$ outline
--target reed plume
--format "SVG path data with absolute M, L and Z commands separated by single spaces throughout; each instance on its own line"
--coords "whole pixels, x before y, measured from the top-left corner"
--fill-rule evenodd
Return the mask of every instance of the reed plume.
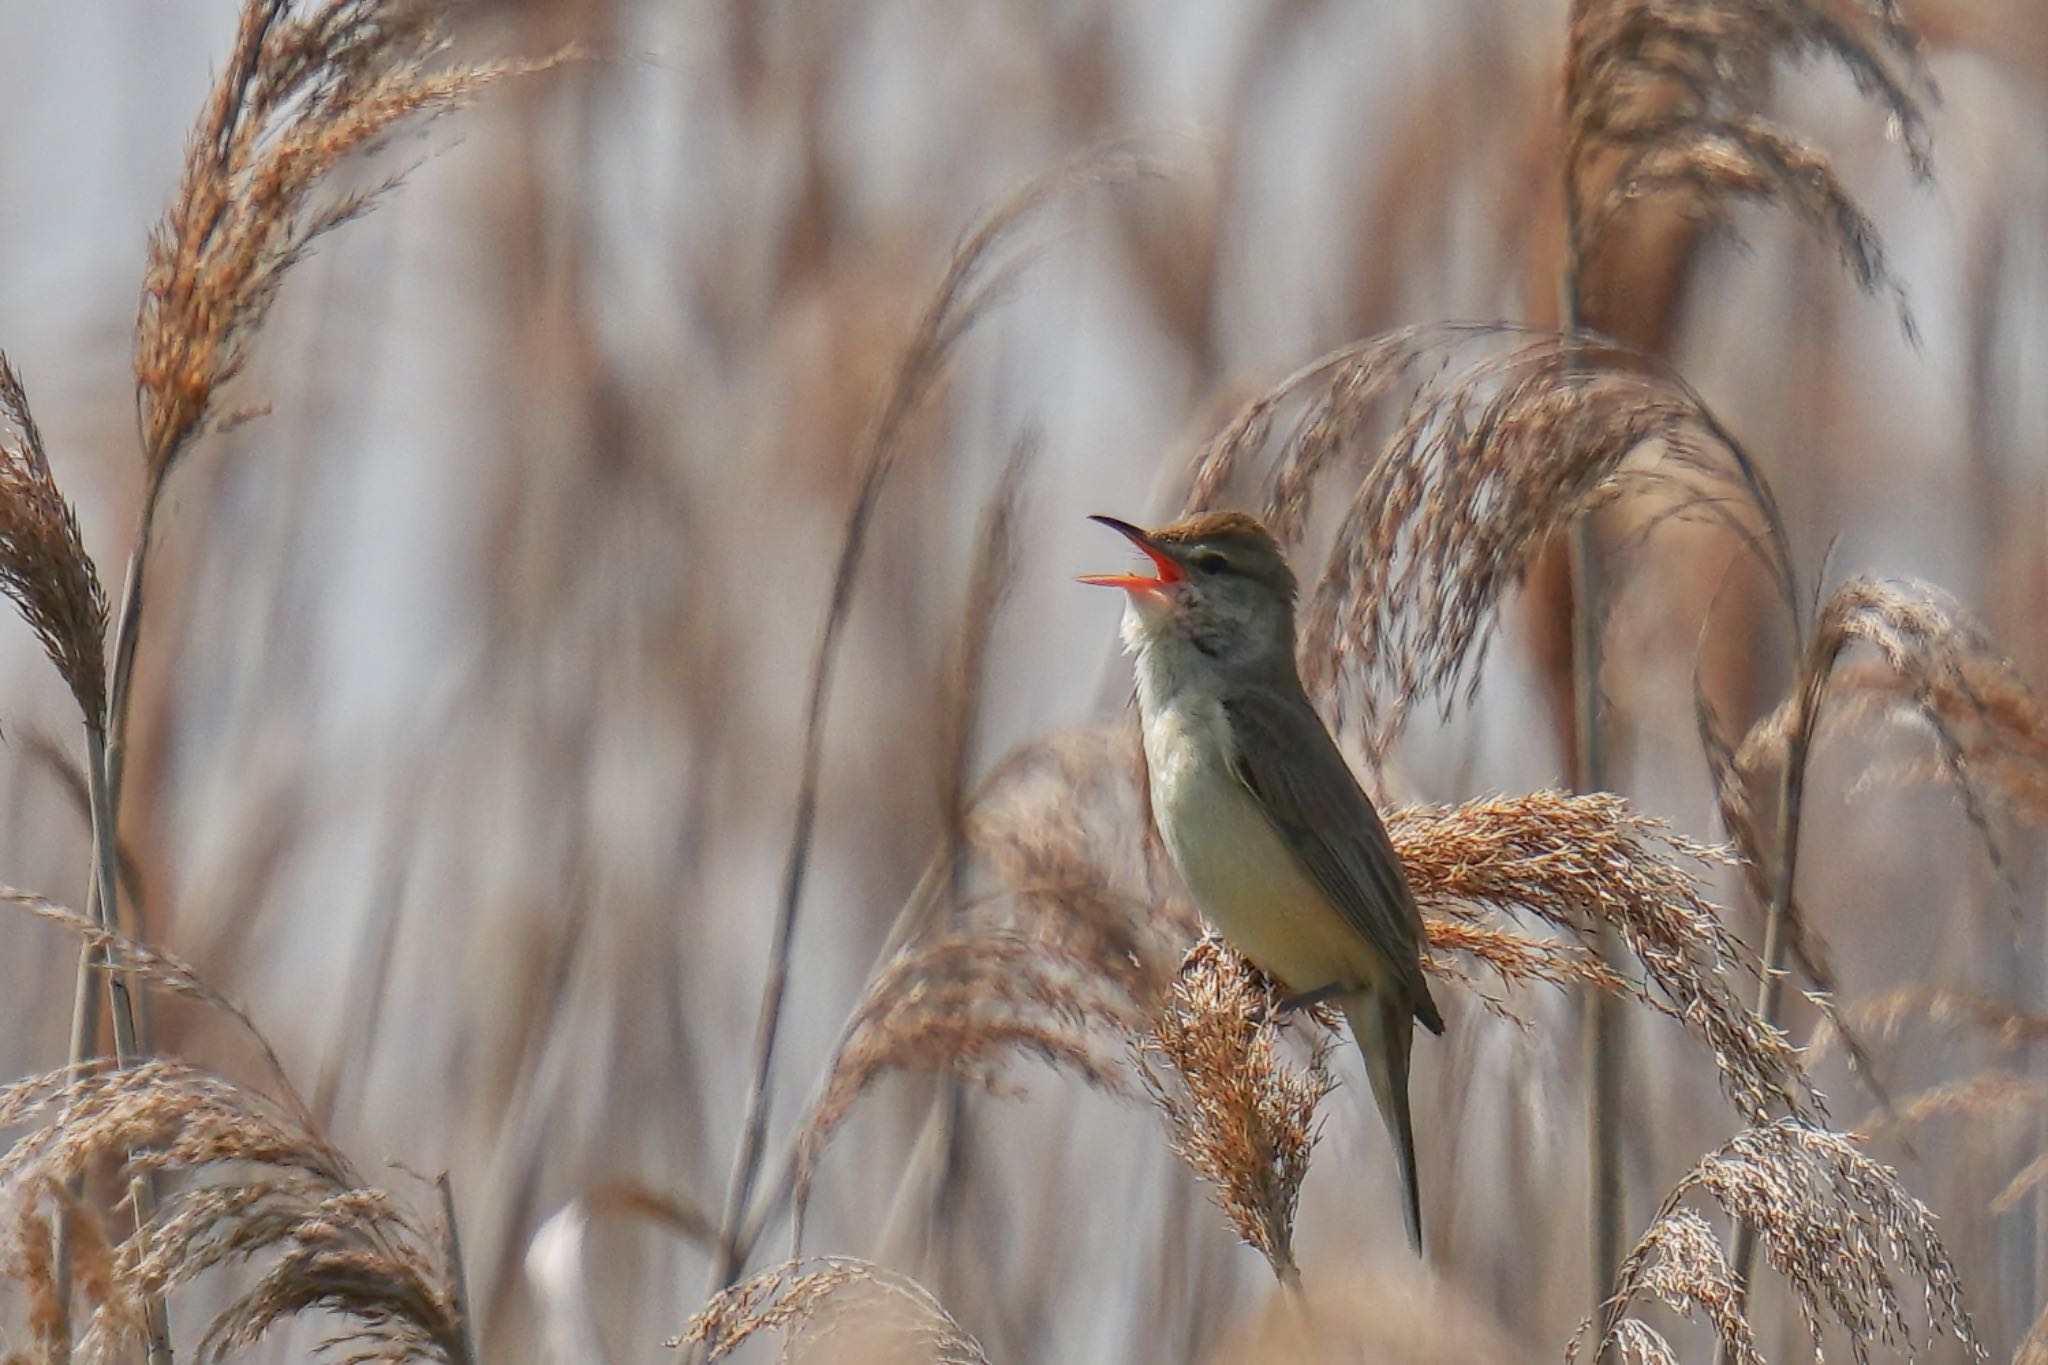
M 1102 1040 L 1129 1032 L 1136 1022 L 1132 1002 L 1089 962 L 1022 935 L 996 931 L 944 935 L 909 951 L 878 975 L 853 1013 L 823 1093 L 806 1124 L 802 1141 L 806 1169 L 842 1122 L 857 1097 L 885 1073 L 907 1069 L 942 1071 L 997 1089 L 1000 1063 L 1019 1051 L 1113 1093 L 1125 1088 L 1121 1070 Z
M 784 1360 L 828 1359 L 847 1363 L 900 1361 L 917 1365 L 990 1365 L 979 1343 L 921 1286 L 905 1275 L 850 1256 L 792 1260 L 719 1293 L 667 1344 L 701 1348 L 706 1363 L 723 1359 L 761 1332 L 778 1331 L 785 1335 Z
M 1604 1348 L 1640 1303 L 1653 1300 L 1711 1323 L 1729 1360 L 1758 1360 L 1738 1274 L 1722 1256 L 1711 1228 L 1693 1205 L 1706 1200 L 1735 1222 L 1754 1229 L 1768 1263 L 1792 1292 L 1819 1360 L 1831 1328 L 1846 1336 L 1852 1359 L 1863 1365 L 1880 1344 L 1916 1358 L 1919 1350 L 1907 1312 L 1912 1298 L 1923 1305 L 1929 1332 L 1950 1337 L 1975 1359 L 1985 1355 L 1964 1303 L 1956 1269 L 1927 1208 L 1904 1189 L 1895 1171 L 1860 1152 L 1853 1138 L 1789 1117 L 1750 1127 L 1702 1160 L 1675 1185 L 1623 1265 L 1596 1342 Z
M 220 391 L 246 368 L 250 341 L 265 319 L 288 272 L 322 235 L 363 214 L 397 183 L 397 177 L 322 196 L 323 185 L 346 160 L 382 148 L 402 126 L 452 112 L 508 67 L 439 63 L 445 48 L 434 6 L 400 0 L 246 0 L 228 56 L 192 131 L 177 195 L 150 240 L 138 320 L 135 364 L 146 476 L 152 491 L 217 415 Z
M 1831 243 L 1861 289 L 1890 297 L 1902 328 L 1913 335 L 1912 317 L 1874 225 L 1844 186 L 1828 157 L 1762 112 L 1775 62 L 1831 60 L 1848 72 L 1860 92 L 1880 110 L 1917 177 L 1932 173 L 1925 105 L 1933 92 L 1920 60 L 1919 38 L 1894 0 L 1844 6 L 1820 0 L 1717 0 L 1677 6 L 1655 0 L 1598 0 L 1574 5 L 1564 82 L 1566 195 L 1579 256 L 1594 258 L 1618 222 L 1645 201 L 1669 205 L 1695 220 L 1725 228 L 1740 202 L 1779 205 L 1801 218 Z
M 84 549 L 75 513 L 57 485 L 19 373 L 0 353 L 0 415 L 12 431 L 0 440 L 0 587 L 28 623 L 76 701 L 87 726 L 103 723 L 106 691 L 105 642 L 109 608 L 94 563 Z
M 1333 351 L 1244 406 L 1196 460 L 1189 501 L 1206 506 L 1252 471 L 1285 416 L 1285 433 L 1263 479 L 1263 502 L 1278 534 L 1291 537 L 1309 524 L 1320 485 L 1347 468 L 1358 479 L 1337 521 L 1330 552 L 1303 605 L 1300 646 L 1304 682 L 1330 702 L 1340 723 L 1358 717 L 1369 757 L 1385 754 L 1414 700 L 1475 685 L 1500 604 L 1551 537 L 1594 508 L 1639 493 L 1657 498 L 1643 535 L 1675 519 L 1712 521 L 1750 549 L 1787 604 L 1792 602 L 1790 553 L 1776 501 L 1748 453 L 1685 382 L 1653 359 L 1600 339 L 1509 327 L 1438 325 L 1398 333 Z M 1398 413 L 1383 443 L 1371 445 L 1372 414 L 1388 398 Z
M 0 1126 L 25 1129 L 0 1160 L 0 1197 L 11 1261 L 29 1272 L 32 1293 L 47 1302 L 58 1282 L 47 1252 L 59 1217 L 71 1227 L 76 1284 L 93 1308 L 79 1351 L 92 1358 L 129 1350 L 145 1337 L 148 1308 L 210 1271 L 245 1264 L 262 1267 L 257 1279 L 212 1318 L 197 1347 L 200 1360 L 216 1361 L 253 1344 L 282 1319 L 318 1308 L 345 1320 L 320 1346 L 349 1360 L 469 1362 L 473 1358 L 454 1268 L 442 1260 L 436 1240 L 385 1192 L 367 1186 L 343 1155 L 295 1116 L 248 1090 L 179 1062 L 153 1061 L 125 1069 L 64 1070 L 29 1078 L 0 1090 Z M 75 1203 L 65 1192 L 101 1168 L 110 1168 L 123 1185 L 144 1174 L 178 1183 L 142 1229 L 124 1238 L 112 1234 L 94 1211 Z
M 1276 1009 L 1282 995 L 1273 982 L 1213 935 L 1196 943 L 1151 1021 L 1136 1040 L 1136 1066 L 1145 1091 L 1168 1124 L 1172 1149 L 1209 1185 L 1213 1198 L 1244 1242 L 1262 1254 L 1281 1283 L 1298 1289 L 1301 1275 L 1293 1254 L 1293 1225 L 1301 1186 L 1321 1131 L 1316 1109 L 1335 1084 L 1327 1063 L 1327 1042 L 1314 1045 L 1303 1065 L 1282 1056 Z
M 2031 821 L 2048 818 L 2048 718 L 2020 673 L 1975 621 L 1940 590 L 1918 581 L 1888 581 L 1859 576 L 1843 583 L 1827 599 L 1819 613 L 1790 695 L 1731 748 L 1710 709 L 1702 704 L 1701 717 L 1725 824 L 1755 869 L 1770 868 L 1782 854 L 1766 845 L 1758 814 L 1772 789 L 1787 784 L 1794 807 L 1803 799 L 1805 769 L 1815 742 L 1830 732 L 1903 716 L 1919 723 L 1934 740 L 1935 763 L 1905 768 L 1904 776 L 1937 776 L 1951 783 L 1996 872 L 2005 875 L 2003 852 L 1993 828 L 1992 804 L 2001 801 Z M 1844 657 L 1859 646 L 1876 656 L 1867 663 L 1847 665 Z M 1865 780 L 1899 775 L 1880 771 Z
M 1729 1099 L 1750 1122 L 1780 1111 L 1811 1115 L 1821 1103 L 1786 1036 L 1744 1006 L 1734 987 L 1757 974 L 1756 963 L 1701 891 L 1701 874 L 1717 858 L 1713 851 L 1685 840 L 1611 795 L 1540 792 L 1443 807 L 1405 808 L 1389 812 L 1387 828 L 1422 909 L 1433 946 L 1467 951 L 1474 935 L 1496 934 L 1494 917 L 1526 918 L 1584 944 L 1587 952 L 1519 952 L 1513 943 L 1481 936 L 1476 960 L 1510 978 L 1591 984 L 1634 996 L 1679 1022 L 1713 1057 Z M 1638 990 L 1589 951 L 1606 927 L 1636 962 L 1649 989 Z M 1504 971 L 1487 954 L 1504 947 Z

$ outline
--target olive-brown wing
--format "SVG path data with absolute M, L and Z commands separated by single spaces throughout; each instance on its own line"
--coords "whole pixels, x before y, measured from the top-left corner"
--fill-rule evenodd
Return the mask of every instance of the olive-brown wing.
M 1415 901 L 1383 823 L 1304 693 L 1256 686 L 1239 691 L 1224 702 L 1236 748 L 1233 772 L 1310 876 L 1342 915 L 1393 967 L 1416 1018 L 1435 1033 L 1443 1027 L 1421 968 L 1422 925 Z

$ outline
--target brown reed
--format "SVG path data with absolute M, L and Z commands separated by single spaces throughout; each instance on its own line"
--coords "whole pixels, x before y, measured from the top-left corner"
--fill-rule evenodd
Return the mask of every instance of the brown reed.
M 20 611 L 72 693 L 88 726 L 103 724 L 106 690 L 105 640 L 109 607 L 94 564 L 84 548 L 75 513 L 59 490 L 20 377 L 5 355 L 0 353 L 0 412 L 12 434 L 0 441 L 0 588 Z
M 344 1156 L 298 1119 L 252 1092 L 179 1062 L 151 1061 L 131 1068 L 51 1072 L 0 1088 L 0 1126 L 25 1129 L 0 1159 L 0 1203 L 6 1206 L 10 1261 L 31 1276 L 31 1291 L 50 1313 L 59 1281 L 47 1251 L 59 1216 L 74 1228 L 75 1282 L 93 1308 L 80 1353 L 96 1357 L 138 1345 L 148 1332 L 149 1307 L 210 1271 L 250 1263 L 263 1267 L 256 1279 L 213 1317 L 197 1346 L 200 1360 L 217 1361 L 256 1342 L 280 1320 L 317 1307 L 345 1321 L 320 1347 L 350 1360 L 469 1362 L 474 1359 L 451 1268 L 440 1260 L 434 1242 L 386 1192 L 367 1187 Z M 64 1192 L 104 1167 L 125 1184 L 145 1174 L 181 1182 L 142 1228 L 123 1238 L 109 1232 L 95 1210 L 75 1203 Z
M 1913 1352 L 1914 1332 L 1907 1316 L 1908 1288 L 1916 1288 L 1931 1332 L 1951 1338 L 1975 1359 L 1985 1354 L 1964 1304 L 1956 1269 L 1926 1207 L 1906 1191 L 1894 1170 L 1862 1154 L 1851 1137 L 1787 1117 L 1748 1128 L 1702 1160 L 1672 1188 L 1644 1235 L 1623 1263 L 1597 1342 L 1604 1347 L 1639 1302 L 1653 1299 L 1690 1316 L 1705 1316 L 1730 1360 L 1759 1360 L 1739 1275 L 1721 1255 L 1711 1229 L 1688 1201 L 1709 1200 L 1734 1221 L 1754 1229 L 1768 1263 L 1791 1290 L 1820 1361 L 1830 1328 L 1846 1336 L 1851 1358 L 1864 1365 L 1877 1345 Z
M 1890 296 L 1902 327 L 1912 336 L 1912 317 L 1873 224 L 1843 185 L 1829 158 L 1763 113 L 1774 64 L 1825 59 L 1838 63 L 1882 114 L 1919 178 L 1932 174 L 1925 104 L 1934 92 L 1919 58 L 1919 38 L 1894 0 L 1846 6 L 1819 0 L 1717 0 L 1678 6 L 1655 0 L 1595 0 L 1574 5 L 1564 80 L 1566 194 L 1580 253 L 1596 254 L 1618 221 L 1646 200 L 1670 204 L 1692 218 L 1725 228 L 1740 202 L 1762 202 L 1786 208 L 1831 241 L 1861 289 Z
M 922 1286 L 900 1273 L 854 1257 L 825 1257 L 785 1262 L 719 1294 L 693 1317 L 668 1345 L 701 1347 L 707 1362 L 723 1359 L 756 1334 L 777 1330 L 787 1336 L 783 1359 L 810 1359 L 821 1344 L 830 1344 L 830 1359 L 847 1363 L 901 1361 L 908 1365 L 990 1365 L 981 1347 Z
M 1317 1043 L 1302 1064 L 1291 1063 L 1281 1053 L 1277 1007 L 1282 995 L 1273 982 L 1218 938 L 1206 936 L 1194 946 L 1147 1027 L 1136 1039 L 1136 1066 L 1147 1096 L 1167 1121 L 1172 1149 L 1201 1177 L 1242 1241 L 1262 1254 L 1280 1283 L 1299 1289 L 1300 1272 L 1293 1253 L 1293 1226 L 1301 1187 L 1321 1131 L 1316 1109 L 1336 1083 L 1327 1064 L 1328 1043 Z
M 1755 962 L 1701 891 L 1700 874 L 1717 858 L 1713 851 L 1685 840 L 1612 795 L 1540 792 L 1466 803 L 1454 808 L 1424 807 L 1392 811 L 1386 823 L 1420 905 L 1431 919 L 1484 928 L 1486 914 L 1522 917 L 1591 945 L 1604 927 L 1613 931 L 1650 986 L 1638 998 L 1682 1024 L 1713 1056 L 1725 1091 L 1740 1113 L 1753 1121 L 1780 1110 L 1813 1115 L 1821 1103 L 1785 1035 L 1746 1008 L 1734 990 L 1739 980 L 1756 976 Z M 1633 992 L 1594 960 L 1545 951 L 1517 973 L 1542 981 L 1548 973 Z
M 1417 327 L 1332 352 L 1245 405 L 1195 462 L 1190 504 L 1203 507 L 1224 493 L 1270 443 L 1278 415 L 1298 408 L 1265 481 L 1264 504 L 1279 534 L 1291 535 L 1308 524 L 1320 484 L 1342 469 L 1358 476 L 1302 614 L 1300 649 L 1304 681 L 1330 701 L 1340 724 L 1356 713 L 1371 757 L 1385 754 L 1414 700 L 1475 685 L 1500 603 L 1550 538 L 1590 510 L 1630 495 L 1652 494 L 1657 510 L 1643 534 L 1674 519 L 1711 521 L 1749 547 L 1790 608 L 1792 601 L 1790 551 L 1775 501 L 1749 455 L 1685 382 L 1653 359 L 1608 342 L 1503 325 Z M 1391 397 L 1400 416 L 1381 447 L 1364 454 L 1374 410 Z

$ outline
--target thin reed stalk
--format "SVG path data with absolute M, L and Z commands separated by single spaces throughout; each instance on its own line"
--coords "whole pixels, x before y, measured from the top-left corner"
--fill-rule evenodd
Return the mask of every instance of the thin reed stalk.
M 98 908 L 100 927 L 110 934 L 121 934 L 118 894 L 118 839 L 109 747 L 99 727 L 87 726 L 87 772 L 93 848 L 93 902 Z M 103 950 L 108 976 L 116 1065 L 125 1070 L 140 1063 L 145 1045 L 121 953 L 110 943 Z M 141 1304 L 150 1365 L 170 1365 L 174 1355 L 162 1296 L 146 1291 Z M 154 1172 L 140 1167 L 131 1176 L 128 1187 L 137 1226 L 136 1236 L 146 1256 L 147 1233 L 158 1203 Z
M 1768 906 L 1756 1014 L 1769 1025 L 1778 1026 L 1787 961 L 1792 937 L 1793 896 L 1807 760 L 1809 754 L 1812 724 L 1802 724 L 1790 738 L 1779 785 L 1776 835 L 1778 852 Z M 1758 1244 L 1758 1230 L 1752 1222 L 1738 1221 L 1728 1257 L 1732 1280 L 1733 1309 L 1738 1316 L 1744 1312 Z M 1725 1339 L 1716 1347 L 1716 1365 L 1728 1365 L 1729 1345 Z M 1804 628 L 1795 618 L 1795 631 Z
M 441 1213 L 442 1259 L 446 1270 L 450 1315 L 458 1329 L 452 1336 L 451 1344 L 456 1348 L 451 1365 L 474 1365 L 476 1358 L 473 1316 L 450 1176 L 445 1170 L 438 1173 L 434 1181 Z
M 142 503 L 126 572 L 120 607 L 112 626 L 112 660 L 103 726 L 103 783 L 109 830 L 116 830 L 127 745 L 127 728 L 137 651 L 144 611 L 147 564 L 153 538 L 153 525 L 162 486 L 161 477 L 151 477 Z M 117 910 L 108 928 L 116 932 L 124 932 L 119 922 L 118 901 L 108 900 Z M 143 939 L 139 926 L 130 927 L 134 937 Z M 95 887 L 104 880 L 95 874 Z
M 985 690 L 987 661 L 995 626 L 1014 580 L 1016 534 L 1025 479 L 1038 454 L 1039 436 L 1029 430 L 1014 443 L 972 543 L 974 560 L 961 610 L 961 622 L 949 670 L 941 801 L 946 824 L 942 856 L 947 869 L 947 898 L 941 910 L 950 922 L 958 920 L 965 901 L 966 844 L 970 794 L 969 773 L 974 732 Z M 930 1151 L 935 1154 L 923 1205 L 923 1238 L 927 1258 L 936 1258 L 939 1237 L 950 1228 L 950 1211 L 964 1179 L 968 1094 L 961 1078 L 950 1071 L 943 1076 L 925 1122 Z
M 1588 1217 L 1591 1291 L 1596 1313 L 1607 1299 L 1607 1287 L 1622 1255 L 1625 1215 L 1621 1115 L 1625 1016 L 1619 1000 L 1605 991 L 1589 995 L 1584 1023 L 1589 1147 Z M 1604 791 L 1608 785 L 1605 745 L 1602 741 L 1601 685 L 1603 598 L 1601 582 L 1603 563 L 1597 523 L 1590 515 L 1580 515 L 1568 530 L 1574 731 L 1574 788 L 1581 793 Z M 1584 212 L 1579 195 L 1579 164 L 1567 155 L 1561 163 L 1564 242 L 1560 279 L 1560 328 L 1569 338 L 1581 335 L 1587 327 L 1583 290 Z M 1620 950 L 1611 927 L 1603 926 L 1596 945 L 1601 961 L 1611 969 Z M 1569 27 L 1575 31 L 1583 22 L 1587 0 L 1571 0 Z M 1583 76 L 1576 64 L 1567 66 L 1566 109 L 1573 105 L 1573 87 Z M 1568 368 L 1575 373 L 1580 368 L 1576 345 L 1568 343 Z
M 1071 186 L 1102 179 L 1114 168 L 1099 154 L 1035 180 L 983 218 L 955 251 L 910 340 L 884 402 L 863 443 L 858 490 L 843 529 L 826 614 L 811 661 L 795 809 L 751 1055 L 748 1088 L 707 1295 L 717 1295 L 734 1286 L 743 1268 L 740 1231 L 746 1222 L 765 1149 L 772 1075 L 817 812 L 827 706 L 838 654 L 873 516 L 890 476 L 904 454 L 908 426 L 947 369 L 951 353 L 1010 276 L 994 267 L 991 258 L 999 242 L 1025 217 Z

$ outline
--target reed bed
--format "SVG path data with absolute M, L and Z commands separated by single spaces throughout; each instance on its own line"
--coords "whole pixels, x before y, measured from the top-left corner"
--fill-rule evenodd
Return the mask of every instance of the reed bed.
M 712 4 L 680 21 L 612 2 L 471 14 L 411 0 L 239 0 L 143 259 L 130 351 L 134 430 L 92 437 L 40 336 L 6 336 L 0 374 L 0 585 L 75 711 L 23 721 L 0 844 L 11 1033 L 0 1115 L 0 1361 L 151 1359 L 878 1361 L 1469 1359 L 2039 1359 L 2048 1330 L 2044 869 L 2048 721 L 2030 683 L 2041 667 L 2038 431 L 2021 383 L 2031 261 L 2012 182 L 1962 159 L 1978 238 L 1888 237 L 1934 169 L 1946 107 L 2039 98 L 2038 22 L 2019 7 L 1721 0 L 1415 7 L 1430 55 L 1405 84 L 1345 57 L 1346 120 L 1373 144 L 1299 182 L 1329 130 L 1278 96 L 1330 58 L 1400 41 L 1386 17 L 1276 0 L 1203 31 L 1202 138 L 1143 135 L 1161 20 L 1109 0 L 1061 13 Z M 1200 922 L 1164 854 L 1108 622 L 1055 599 L 1086 511 L 1149 519 L 1225 505 L 1264 516 L 1299 569 L 1302 676 L 1380 809 L 1419 903 L 1449 1031 L 1416 1056 L 1430 1260 L 1411 1264 L 1388 1236 L 1389 1170 L 1333 1013 L 1299 1008 Z M 377 455 L 380 346 L 431 447 Z M 1963 355 L 1966 421 L 1890 415 L 1885 385 L 1944 388 Z M 1121 440 L 1083 439 L 1090 402 L 1125 413 Z M 1320 212 L 1346 263 L 1286 235 Z M 470 253 L 411 255 L 421 231 Z

